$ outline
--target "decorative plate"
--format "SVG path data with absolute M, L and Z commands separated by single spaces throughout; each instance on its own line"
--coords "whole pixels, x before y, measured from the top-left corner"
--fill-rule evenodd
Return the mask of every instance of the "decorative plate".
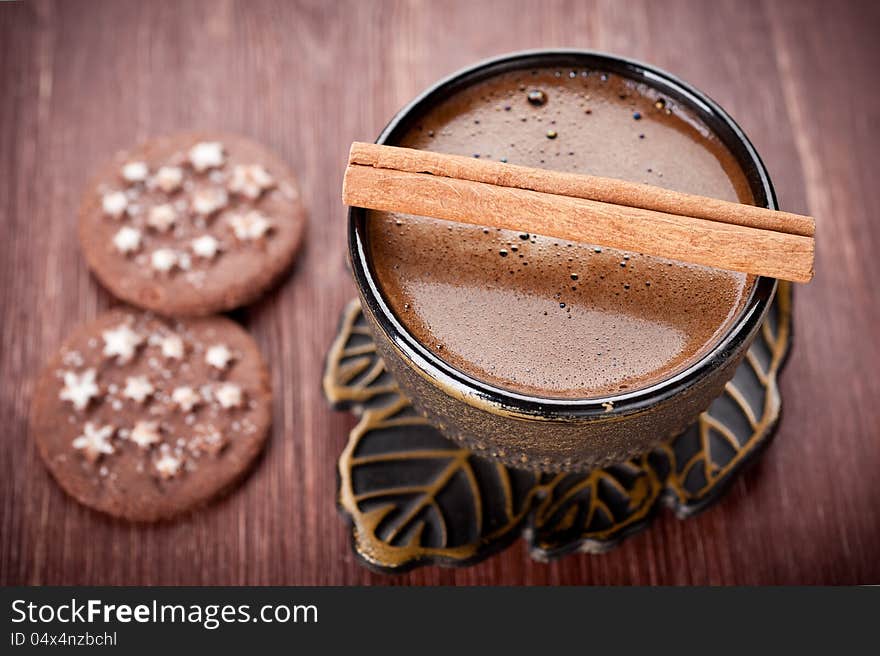
M 520 535 L 528 543 L 532 557 L 543 562 L 576 551 L 598 553 L 609 550 L 626 537 L 646 527 L 662 502 L 683 519 L 704 509 L 720 497 L 736 474 L 769 443 L 778 420 L 781 401 L 776 379 L 790 345 L 792 286 L 782 282 L 760 333 L 725 390 L 689 429 L 651 452 L 625 462 L 590 472 L 550 474 L 511 468 L 478 457 L 450 441 L 418 414 L 384 367 L 356 299 L 345 308 L 337 337 L 328 354 L 323 385 L 326 396 L 336 409 L 347 409 L 360 416 L 339 459 L 339 508 L 351 523 L 354 549 L 367 565 L 381 572 L 398 572 L 424 564 L 459 566 L 475 563 L 504 548 Z

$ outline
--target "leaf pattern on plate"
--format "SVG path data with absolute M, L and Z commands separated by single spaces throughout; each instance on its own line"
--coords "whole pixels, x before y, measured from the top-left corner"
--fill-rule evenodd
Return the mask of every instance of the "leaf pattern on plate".
M 514 470 L 480 459 L 446 439 L 413 409 L 406 398 L 399 394 L 395 399 L 380 407 L 365 409 L 339 460 L 339 502 L 342 509 L 353 521 L 354 541 L 358 552 L 366 561 L 378 567 L 413 565 L 421 561 L 457 563 L 480 558 L 506 544 L 505 537 L 514 537 L 539 488 L 536 484 L 540 477 L 531 472 Z
M 790 283 L 780 282 L 775 300 L 757 337 L 731 381 L 726 384 L 725 390 L 688 430 L 661 446 L 654 455 L 652 463 L 655 468 L 664 472 L 667 498 L 679 516 L 693 515 L 711 502 L 747 460 L 758 453 L 774 428 L 781 409 L 781 398 L 777 382 L 777 376 L 784 362 L 790 344 L 792 291 Z
M 648 465 L 645 457 L 585 473 L 559 474 L 545 497 L 535 511 L 530 539 L 532 556 L 539 560 L 546 560 L 576 550 L 599 553 L 609 550 L 622 538 L 641 527 L 654 508 L 662 490 L 662 485 L 653 468 Z
M 790 344 L 792 285 L 780 282 L 776 297 L 757 339 L 723 393 L 692 427 L 654 451 L 629 461 L 586 473 L 545 474 L 508 467 L 478 457 L 450 441 L 418 414 L 383 367 L 357 301 L 351 301 L 344 311 L 339 333 L 329 351 L 323 384 L 326 396 L 336 408 L 348 408 L 360 417 L 339 460 L 339 506 L 351 522 L 355 551 L 370 567 L 385 572 L 402 571 L 422 564 L 463 565 L 474 563 L 503 548 L 520 534 L 529 542 L 531 556 L 543 561 L 576 551 L 596 553 L 611 549 L 627 536 L 647 526 L 662 498 L 681 517 L 692 515 L 717 500 L 735 474 L 768 443 L 779 415 L 781 401 L 776 379 Z
M 349 302 L 343 312 L 338 333 L 329 351 L 322 383 L 325 395 L 335 408 L 345 408 L 366 402 L 379 396 L 388 394 L 393 395 L 398 394 L 397 385 L 385 369 L 384 364 L 377 352 L 376 347 L 362 312 L 360 302 L 356 299 Z

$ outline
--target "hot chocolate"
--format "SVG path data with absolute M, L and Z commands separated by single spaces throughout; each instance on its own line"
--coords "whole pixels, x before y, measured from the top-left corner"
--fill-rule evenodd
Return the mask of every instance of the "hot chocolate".
M 471 377 L 515 392 L 557 398 L 592 398 L 648 386 L 678 373 L 706 353 L 728 329 L 749 296 L 754 280 L 750 276 L 553 238 L 458 224 L 427 218 L 372 212 L 368 221 L 371 263 L 384 297 L 402 323 L 425 347 Z M 696 116 L 650 88 L 618 76 L 594 71 L 541 69 L 507 73 L 467 88 L 434 109 L 400 141 L 399 145 L 547 168 L 620 178 L 723 199 L 752 203 L 747 179 L 730 153 Z

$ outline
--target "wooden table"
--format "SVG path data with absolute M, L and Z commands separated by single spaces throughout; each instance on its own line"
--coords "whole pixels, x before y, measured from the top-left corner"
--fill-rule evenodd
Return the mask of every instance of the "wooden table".
M 641 584 L 880 583 L 880 339 L 880 218 L 880 99 L 875 72 L 880 61 L 880 4 L 873 2 L 621 2 L 600 0 L 520 2 L 314 2 L 36 2 L 0 4 L 0 302 L 3 313 L 0 374 L 0 582 L 38 584 Z M 355 294 L 345 262 L 345 223 L 339 188 L 349 142 L 372 139 L 400 106 L 437 78 L 492 54 L 546 46 L 592 47 L 646 60 L 681 75 L 721 103 L 745 127 L 771 171 L 784 208 L 819 217 L 817 279 L 796 293 L 795 348 L 783 376 L 784 418 L 776 440 L 760 463 L 741 476 L 723 502 L 693 520 L 680 521 L 668 515 L 609 555 L 574 555 L 548 565 L 531 562 L 521 542 L 476 567 L 459 570 L 425 568 L 394 578 L 369 573 L 351 554 L 348 531 L 334 507 L 335 462 L 354 419 L 329 409 L 320 389 L 320 369 L 342 306 Z M 111 521 L 72 502 L 50 478 L 29 438 L 26 419 L 35 373 L 73 327 L 114 303 L 88 273 L 75 240 L 75 208 L 90 173 L 114 152 L 155 134 L 199 127 L 241 132 L 274 147 L 298 172 L 310 214 L 308 244 L 293 275 L 277 292 L 237 314 L 272 362 L 275 425 L 266 456 L 238 492 L 187 519 L 147 528 Z

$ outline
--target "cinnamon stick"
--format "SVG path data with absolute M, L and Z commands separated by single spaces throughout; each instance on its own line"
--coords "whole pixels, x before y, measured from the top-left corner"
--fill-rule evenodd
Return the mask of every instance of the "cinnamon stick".
M 813 237 L 815 232 L 815 220 L 811 217 L 674 191 L 650 185 L 603 177 L 538 169 L 488 160 L 371 143 L 353 142 L 348 163 L 416 173 L 428 173 L 439 176 L 542 192 L 646 209 L 720 222 Z
M 782 231 L 792 224 L 784 217 L 758 220 L 759 226 L 741 224 L 754 221 L 753 214 L 744 219 L 725 210 L 724 216 L 741 222 L 709 220 L 707 211 L 696 217 L 589 199 L 577 180 L 584 177 L 447 155 L 367 144 L 354 144 L 343 187 L 343 199 L 346 204 L 378 210 L 426 216 L 465 223 L 509 229 L 638 252 L 720 268 L 807 283 L 813 276 L 814 238 Z M 636 201 L 618 181 L 606 179 L 604 198 L 616 197 L 631 203 Z M 647 192 L 637 198 L 654 206 L 671 198 L 647 185 L 637 185 Z M 805 230 L 805 222 L 797 222 L 797 230 Z M 731 203 L 735 208 L 751 207 Z M 780 230 L 764 227 L 773 224 Z

